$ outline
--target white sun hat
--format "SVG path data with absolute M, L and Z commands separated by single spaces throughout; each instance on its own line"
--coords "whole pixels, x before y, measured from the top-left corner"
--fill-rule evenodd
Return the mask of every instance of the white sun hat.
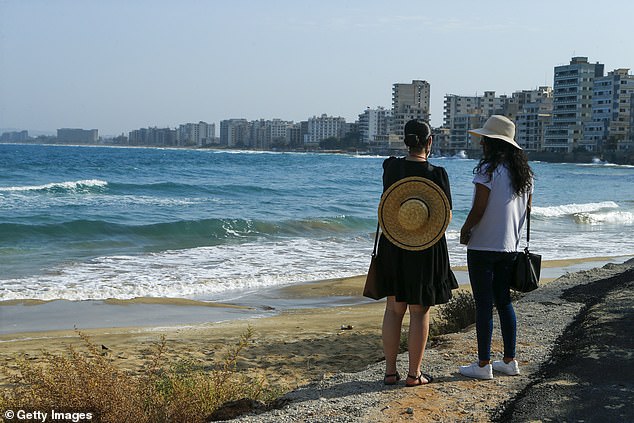
M 500 115 L 493 115 L 487 119 L 487 120 L 482 128 L 467 131 L 471 134 L 479 137 L 484 136 L 499 139 L 504 141 L 521 150 L 521 148 L 514 139 L 515 133 L 515 125 L 511 120 L 504 116 Z

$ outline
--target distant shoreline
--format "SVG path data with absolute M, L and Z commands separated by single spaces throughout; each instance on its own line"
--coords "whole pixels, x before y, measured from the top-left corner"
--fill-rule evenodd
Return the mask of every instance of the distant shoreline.
M 77 144 L 55 143 L 21 142 L 0 142 L 0 144 L 13 145 L 32 145 L 78 147 L 102 147 L 125 148 L 150 148 L 184 150 L 207 150 L 230 151 L 247 151 L 311 153 L 342 154 L 364 154 L 395 155 L 404 154 L 406 150 L 387 150 L 378 152 L 369 150 L 349 149 L 350 150 L 339 149 L 331 150 L 294 148 L 282 149 L 259 149 L 244 147 L 233 148 L 219 145 L 201 146 L 174 146 L 140 145 L 98 144 Z M 621 152 L 617 151 L 599 152 L 578 151 L 562 153 L 541 151 L 542 152 L 528 151 L 527 154 L 530 161 L 539 161 L 551 163 L 590 163 L 603 164 L 634 165 L 634 152 L 627 151 Z M 482 153 L 479 149 L 473 150 L 460 149 L 455 151 L 444 151 L 442 155 L 436 157 L 450 157 L 463 153 L 468 159 L 478 159 Z

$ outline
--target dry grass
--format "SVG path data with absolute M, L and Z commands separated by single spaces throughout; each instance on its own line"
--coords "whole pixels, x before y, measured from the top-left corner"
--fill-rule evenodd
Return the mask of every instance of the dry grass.
M 3 390 L 0 394 L 0 410 L 14 409 L 47 410 L 52 409 L 94 413 L 100 422 L 132 422 L 139 423 L 184 422 L 205 422 L 212 413 L 225 403 L 245 398 L 262 401 L 270 401 L 280 394 L 270 389 L 264 379 L 257 379 L 238 371 L 237 364 L 240 353 L 244 350 L 252 336 L 252 329 L 248 328 L 237 343 L 226 351 L 222 361 L 210 369 L 203 369 L 187 361 L 168 363 L 164 357 L 167 349 L 164 337 L 155 345 L 153 353 L 140 372 L 134 374 L 119 368 L 84 333 L 76 332 L 83 341 L 82 352 L 70 345 L 66 354 L 58 355 L 47 354 L 42 362 L 35 363 L 24 358 L 18 359 L 18 370 L 12 388 Z

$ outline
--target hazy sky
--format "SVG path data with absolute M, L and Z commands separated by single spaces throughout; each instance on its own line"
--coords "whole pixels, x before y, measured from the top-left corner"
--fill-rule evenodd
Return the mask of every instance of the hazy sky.
M 475 95 L 491 89 L 499 95 L 553 84 L 553 66 L 569 63 L 572 56 L 587 56 L 591 62 L 605 63 L 606 72 L 618 68 L 634 68 L 634 2 L 623 0 L 605 2 L 545 0 L 516 1 L 298 0 L 0 0 L 0 127 L 53 132 L 60 127 L 98 129 L 100 135 L 114 135 L 147 126 L 174 127 L 182 123 L 204 121 L 209 123 L 231 118 L 302 120 L 325 113 L 354 121 L 366 107 L 391 107 L 392 84 L 421 79 L 430 82 L 432 125 L 440 126 L 443 118 L 444 94 Z

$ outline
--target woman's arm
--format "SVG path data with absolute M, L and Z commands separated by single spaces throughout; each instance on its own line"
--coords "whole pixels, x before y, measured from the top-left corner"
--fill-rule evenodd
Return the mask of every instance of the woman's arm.
M 468 244 L 472 228 L 479 223 L 486 209 L 490 192 L 490 189 L 483 185 L 478 183 L 476 183 L 475 195 L 473 205 L 468 215 L 466 220 L 461 229 L 460 236 L 460 243 L 465 245 Z

